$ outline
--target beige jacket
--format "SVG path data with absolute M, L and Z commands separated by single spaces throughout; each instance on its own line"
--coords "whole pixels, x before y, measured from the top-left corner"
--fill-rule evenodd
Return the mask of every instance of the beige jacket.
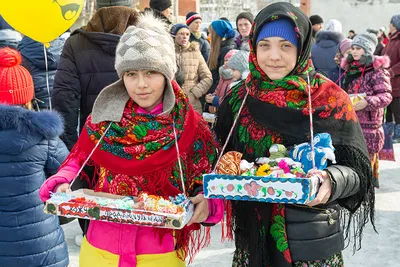
M 184 82 L 182 86 L 182 89 L 189 97 L 190 102 L 195 110 L 201 114 L 202 114 L 202 106 L 200 100 L 201 97 L 207 93 L 213 82 L 211 73 L 200 51 L 198 42 L 192 42 L 187 48 L 175 45 L 176 51 L 177 64 L 180 70 L 184 72 Z

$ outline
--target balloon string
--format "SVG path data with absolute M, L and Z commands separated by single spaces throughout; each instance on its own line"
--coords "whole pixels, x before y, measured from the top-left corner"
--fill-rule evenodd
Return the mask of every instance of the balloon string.
M 44 51 L 45 60 L 46 76 L 46 83 L 48 95 L 49 107 L 50 110 L 52 110 L 51 98 L 50 91 L 49 80 L 48 67 L 48 63 L 46 47 L 47 46 L 43 45 Z

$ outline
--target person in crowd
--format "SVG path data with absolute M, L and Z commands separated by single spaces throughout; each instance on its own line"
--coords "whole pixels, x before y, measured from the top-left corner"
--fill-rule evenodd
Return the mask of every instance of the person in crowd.
M 376 36 L 377 36 L 378 43 L 374 52 L 373 55 L 380 56 L 382 56 L 382 53 L 384 46 L 382 42 L 382 37 L 379 37 L 379 30 L 371 28 L 369 28 L 368 30 L 367 28 L 367 33 L 374 34 Z
M 43 213 L 44 204 L 39 197 L 38 190 L 46 178 L 56 173 L 62 162 L 68 155 L 68 150 L 59 137 L 63 130 L 62 119 L 54 111 L 34 112 L 31 102 L 34 96 L 34 86 L 32 78 L 28 71 L 20 64 L 22 60 L 21 55 L 15 50 L 8 47 L 0 49 L 0 162 L 1 168 L 0 179 L 1 183 L 0 196 L 0 261 L 2 266 L 8 266 L 23 267 L 27 266 L 60 267 L 67 267 L 69 262 L 67 245 L 64 238 L 64 233 L 59 224 L 58 217 Z
M 228 62 L 231 57 L 240 50 L 234 49 L 232 49 L 225 55 L 224 60 L 224 65 L 223 65 L 219 68 L 219 72 L 220 80 L 218 84 L 214 93 L 212 94 L 207 94 L 206 98 L 205 99 L 208 104 L 212 104 L 213 105 L 209 107 L 209 112 L 213 114 L 215 114 L 217 110 L 217 108 L 222 101 L 224 97 L 230 93 L 231 84 L 233 80 L 233 70 L 229 68 L 228 67 Z M 214 96 L 218 98 L 218 102 L 213 103 Z
M 186 24 L 189 28 L 191 33 L 190 38 L 190 42 L 194 42 L 192 41 L 198 42 L 200 46 L 200 50 L 205 62 L 208 62 L 210 50 L 210 44 L 203 34 L 201 32 L 201 26 L 202 20 L 201 15 L 195 12 L 189 12 L 186 16 Z
M 351 49 L 352 39 L 345 39 L 340 42 L 337 53 L 336 52 L 335 60 L 336 64 L 339 66 L 339 79 L 338 84 L 343 90 L 343 83 L 345 75 L 345 71 L 341 68 L 341 63 L 343 59 L 343 58 L 347 58 L 348 55 L 351 54 Z
M 238 51 L 232 53 L 228 60 L 227 67 L 223 69 L 221 79 L 223 79 L 224 74 L 228 69 L 231 74 L 230 84 L 226 84 L 226 79 L 221 83 L 220 81 L 221 86 L 218 86 L 216 90 L 214 95 L 207 95 L 206 99 L 207 103 L 212 104 L 213 107 L 218 108 L 221 103 L 225 97 L 231 93 L 231 88 L 238 84 L 242 81 L 246 79 L 249 73 L 249 66 L 248 62 L 249 58 L 249 52 L 242 50 L 237 51 L 238 50 L 232 50 L 229 52 Z
M 87 234 L 83 241 L 79 257 L 81 267 L 94 266 L 158 266 L 175 267 L 186 266 L 185 257 L 192 259 L 195 253 L 210 240 L 209 231 L 200 228 L 199 223 L 215 224 L 220 221 L 224 213 L 223 200 L 208 200 L 203 197 L 202 174 L 210 172 L 216 156 L 217 146 L 207 124 L 191 106 L 188 98 L 173 79 L 176 69 L 175 46 L 165 23 L 151 13 L 146 13 L 140 17 L 137 24 L 128 28 L 121 38 L 116 51 L 115 66 L 119 80 L 103 89 L 96 100 L 93 111 L 87 120 L 77 143 L 57 174 L 49 178 L 42 186 L 39 193 L 43 201 L 49 199 L 49 192 L 59 191 L 64 192 L 90 154 L 94 165 L 103 171 L 88 179 L 94 182 L 96 191 L 128 196 L 137 196 L 141 193 L 161 196 L 167 198 L 184 192 L 183 183 L 188 196 L 195 205 L 195 210 L 190 222 L 182 230 L 161 229 L 109 222 L 91 221 Z M 99 138 L 103 138 L 104 142 L 95 150 Z
M 357 35 L 356 34 L 354 30 L 350 30 L 347 38 L 350 39 L 355 39 L 353 38 Z
M 22 39 L 22 35 L 18 32 L 13 29 L 2 17 L 0 14 L 0 48 L 4 47 L 17 48 L 19 43 Z
M 379 30 L 378 37 L 381 37 L 382 38 L 382 42 L 386 47 L 387 42 L 388 44 L 389 38 L 386 34 L 386 29 L 385 27 L 381 27 Z
M 136 23 L 138 19 L 138 13 L 132 8 L 125 6 L 112 6 L 100 8 L 96 12 L 86 26 L 75 31 L 70 36 L 65 43 L 60 59 L 54 81 L 51 101 L 52 107 L 62 115 L 65 123 L 64 133 L 61 137 L 70 151 L 78 139 L 78 134 L 82 131 L 85 121 L 91 112 L 95 99 L 104 87 L 119 79 L 114 67 L 115 55 L 116 47 L 122 34 L 124 33 L 127 27 Z M 79 179 L 73 184 L 77 189 L 81 187 L 88 187 L 85 181 Z M 88 220 L 79 220 L 83 231 L 86 232 Z M 82 240 L 82 235 L 76 236 L 76 244 L 79 246 Z
M 331 81 L 339 83 L 339 68 L 334 59 L 340 43 L 345 37 L 341 34 L 342 27 L 339 21 L 331 19 L 328 22 L 326 26 L 326 30 L 322 30 L 318 32 L 315 39 L 315 43 L 312 47 L 311 54 L 312 61 L 316 71 L 320 72 L 327 76 Z
M 236 151 L 242 153 L 242 158 L 253 163 L 257 157 L 269 157 L 269 149 L 272 144 L 283 144 L 289 149 L 296 144 L 310 141 L 310 128 L 308 86 L 311 87 L 311 104 L 313 111 L 314 133 L 330 133 L 335 148 L 336 162 L 318 173 L 324 177 L 322 181 L 316 198 L 306 205 L 291 205 L 243 201 L 229 201 L 227 213 L 228 230 L 233 229 L 236 249 L 234 253 L 232 266 L 250 267 L 276 266 L 283 267 L 343 267 L 342 252 L 345 238 L 354 238 L 355 248 L 359 248 L 364 227 L 368 221 L 374 222 L 374 187 L 370 161 L 360 126 L 348 95 L 334 83 L 322 75 L 315 72 L 309 59 L 312 42 L 312 26 L 307 16 L 298 8 L 287 2 L 281 2 L 267 5 L 256 17 L 250 37 L 250 73 L 246 80 L 235 86 L 219 107 L 215 131 L 221 144 L 227 142 L 227 151 Z M 346 234 L 350 229 L 355 230 L 354 236 Z M 239 119 L 232 130 L 235 118 Z M 342 225 L 341 219 L 346 220 Z
M 342 26 L 341 22 L 335 19 L 331 19 L 327 22 L 326 27 L 326 29 L 327 31 L 336 32 L 341 34 L 342 32 Z
M 50 43 L 50 46 L 46 48 L 46 55 L 43 50 L 43 43 L 38 42 L 26 36 L 24 36 L 18 47 L 23 59 L 22 65 L 29 71 L 32 76 L 35 90 L 34 109 L 38 111 L 46 109 L 51 109 L 51 93 L 53 89 L 54 79 L 60 58 L 66 40 L 71 35 L 68 31 Z
M 384 108 L 388 106 L 392 101 L 390 79 L 390 75 L 387 69 L 390 61 L 387 56 L 380 57 L 372 55 L 378 43 L 376 35 L 372 33 L 358 34 L 354 39 L 351 46 L 353 51 L 347 58 L 342 61 L 342 66 L 346 71 L 344 86 L 344 90 L 348 93 L 354 95 L 356 101 L 353 101 L 355 110 L 363 132 L 367 145 L 372 167 L 373 173 L 376 179 L 375 186 L 379 188 L 379 160 L 378 155 L 384 144 L 384 133 L 382 125 L 384 114 Z M 360 95 L 359 99 L 356 95 Z
M 235 32 L 232 26 L 228 21 L 222 20 L 213 21 L 209 27 L 211 38 L 211 44 L 210 57 L 208 62 L 208 66 L 212 73 L 213 83 L 208 93 L 214 93 L 215 89 L 219 82 L 220 78 L 219 73 L 219 69 L 224 63 L 224 59 L 226 54 L 236 46 L 235 41 Z
M 308 19 L 311 21 L 313 29 L 313 38 L 315 38 L 317 33 L 321 30 L 322 30 L 324 21 L 323 20 L 319 15 L 313 15 Z
M 189 101 L 195 110 L 201 115 L 203 110 L 200 100 L 208 91 L 212 84 L 212 75 L 200 51 L 198 42 L 190 42 L 190 37 L 191 33 L 189 27 L 183 24 L 177 24 L 172 27 L 171 33 L 175 40 L 175 45 L 176 57 L 178 68 L 183 74 L 184 79 L 181 88 L 189 96 Z
M 124 6 L 128 7 L 133 8 L 134 6 L 133 0 L 96 0 L 96 9 L 98 10 L 101 8 L 105 7 L 120 6 Z
M 249 48 L 248 41 L 252 25 L 254 21 L 254 16 L 249 12 L 242 12 L 237 16 L 236 21 L 236 25 L 239 32 L 239 36 L 237 36 L 236 41 L 236 48 L 240 50 L 244 50 L 249 51 Z
M 167 25 L 168 29 L 172 26 L 171 17 L 173 13 L 171 0 L 150 0 L 149 4 L 150 8 L 145 8 L 145 12 L 151 11 L 155 14 L 154 15 L 163 20 Z
M 393 141 L 397 143 L 400 142 L 400 13 L 391 17 L 390 28 L 389 41 L 383 51 L 383 55 L 387 55 L 390 59 L 390 64 L 389 71 L 391 78 L 392 93 L 393 99 L 387 110 L 386 117 L 386 122 L 395 122 L 395 127 Z

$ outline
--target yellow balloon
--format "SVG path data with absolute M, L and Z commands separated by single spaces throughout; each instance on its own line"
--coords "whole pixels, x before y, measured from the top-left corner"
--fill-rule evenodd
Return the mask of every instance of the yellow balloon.
M 1 2 L 0 9 L 0 13 L 2 16 L 14 29 L 36 41 L 44 43 L 48 43 L 57 38 L 73 25 L 79 16 L 83 8 L 84 0 L 7 0 Z

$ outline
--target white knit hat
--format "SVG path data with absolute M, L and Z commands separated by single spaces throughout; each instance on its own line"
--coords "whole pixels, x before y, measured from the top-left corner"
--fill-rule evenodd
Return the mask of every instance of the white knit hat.
M 328 31 L 332 31 L 335 32 L 342 33 L 342 26 L 341 22 L 335 19 L 330 19 L 327 24 L 326 26 L 326 30 Z
M 140 16 L 138 24 L 135 26 L 130 26 L 122 36 L 116 50 L 115 67 L 120 78 L 121 78 L 125 72 L 133 70 L 153 70 L 161 73 L 170 81 L 172 80 L 177 70 L 176 63 L 175 47 L 174 42 L 167 29 L 168 25 L 161 20 L 155 17 L 152 12 L 147 12 Z

